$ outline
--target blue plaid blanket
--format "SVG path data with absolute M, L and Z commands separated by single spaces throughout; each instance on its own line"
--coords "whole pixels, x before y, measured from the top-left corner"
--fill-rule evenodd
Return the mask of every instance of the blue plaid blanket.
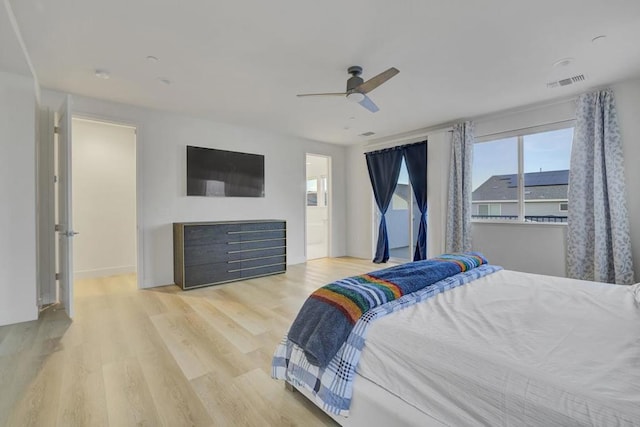
M 481 253 L 474 252 L 443 254 L 434 258 L 394 266 L 372 272 L 335 281 L 318 289 L 312 293 L 301 308 L 288 333 L 288 339 L 303 349 L 309 362 L 320 367 L 326 367 L 345 341 L 356 323 L 366 312 L 374 308 L 433 284 L 445 278 L 477 267 L 488 262 Z
M 285 380 L 297 387 L 302 387 L 312 392 L 318 405 L 324 410 L 337 415 L 348 416 L 352 395 L 352 388 L 356 370 L 365 342 L 367 330 L 370 324 L 376 319 L 427 299 L 445 291 L 459 286 L 502 269 L 498 266 L 485 264 L 476 268 L 448 277 L 429 286 L 369 310 L 357 321 L 347 339 L 326 367 L 322 368 L 312 364 L 307 360 L 304 350 L 289 340 L 286 334 L 276 349 L 272 362 L 272 378 Z

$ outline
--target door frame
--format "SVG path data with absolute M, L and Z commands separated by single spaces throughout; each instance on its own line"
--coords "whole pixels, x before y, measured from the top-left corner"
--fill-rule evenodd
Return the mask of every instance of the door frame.
M 307 157 L 310 156 L 321 157 L 327 159 L 327 187 L 324 191 L 328 192 L 327 205 L 327 257 L 332 258 L 332 225 L 333 223 L 332 218 L 333 204 L 332 173 L 332 158 L 330 155 L 320 154 L 309 152 L 305 152 L 303 161 L 305 166 L 304 169 L 304 219 L 304 247 L 305 261 L 308 255 L 307 251 L 308 247 L 307 242 L 308 238 L 307 233 L 307 224 L 308 220 L 307 215 L 307 193 L 306 189 L 307 175 Z
M 117 126 L 133 128 L 135 137 L 135 152 L 136 182 L 135 181 L 136 192 L 136 281 L 138 289 L 143 289 L 143 273 L 142 264 L 143 260 L 142 229 L 143 231 L 142 222 L 141 207 L 143 198 L 141 196 L 141 188 L 140 159 L 140 152 L 138 140 L 139 132 L 139 126 L 131 122 L 119 119 L 115 119 L 97 115 L 79 112 L 73 112 L 72 119 L 84 120 L 103 124 Z
M 38 169 L 38 200 L 45 213 L 39 220 L 40 228 L 37 241 L 37 252 L 40 256 L 38 267 L 40 271 L 36 304 L 40 309 L 53 303 L 57 302 L 57 282 L 55 278 L 57 267 L 56 250 L 57 236 L 54 231 L 56 220 L 55 166 L 54 131 L 55 119 L 54 121 L 55 110 L 42 105 L 39 109 L 40 119 L 40 127 Z M 144 251 L 143 192 L 141 167 L 142 151 L 139 141 L 141 126 L 136 122 L 121 118 L 75 110 L 72 105 L 71 112 L 71 119 L 75 118 L 95 121 L 109 124 L 134 127 L 136 137 L 135 147 L 136 163 L 136 277 L 138 289 L 142 289 L 144 282 Z

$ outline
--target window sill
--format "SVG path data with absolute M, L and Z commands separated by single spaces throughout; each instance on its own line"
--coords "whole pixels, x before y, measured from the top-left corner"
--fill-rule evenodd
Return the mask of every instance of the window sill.
M 534 221 L 528 222 L 512 220 L 472 220 L 471 223 L 474 224 L 491 224 L 493 225 L 498 224 L 502 225 L 523 226 L 528 226 L 561 227 L 566 227 L 568 223 L 564 222 L 536 222 Z

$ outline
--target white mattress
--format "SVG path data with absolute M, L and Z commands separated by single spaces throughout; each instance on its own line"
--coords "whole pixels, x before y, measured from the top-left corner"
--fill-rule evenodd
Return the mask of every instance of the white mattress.
M 631 287 L 608 285 L 508 271 L 501 271 L 378 320 L 370 327 L 358 370 L 359 374 L 423 412 L 446 424 L 458 426 L 471 425 L 600 425 L 640 425 L 640 308 Z M 353 396 L 356 403 L 358 391 L 357 386 Z

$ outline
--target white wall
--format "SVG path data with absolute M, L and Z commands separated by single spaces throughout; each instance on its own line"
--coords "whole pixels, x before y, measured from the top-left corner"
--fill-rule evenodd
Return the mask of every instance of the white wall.
M 630 221 L 633 257 L 635 273 L 635 282 L 640 282 L 640 169 L 639 165 L 640 159 L 640 79 L 612 85 L 615 95 L 623 144 L 627 197 Z
M 36 240 L 35 141 L 35 116 L 36 106 L 33 79 L 26 77 L 0 72 L 0 128 L 2 132 L 0 139 L 0 195 L 2 202 L 0 213 L 0 325 L 9 324 L 36 319 L 38 314 L 36 296 Z
M 482 252 L 491 263 L 499 265 L 507 269 L 533 273 L 564 277 L 566 273 L 566 225 L 521 224 L 473 223 L 472 228 L 473 249 Z
M 373 217 L 374 201 L 364 154 L 365 148 L 361 146 L 351 146 L 347 152 L 347 185 L 348 189 L 347 210 L 347 229 L 348 233 L 347 240 L 347 254 L 354 257 L 369 259 L 373 257 L 373 250 L 374 244 L 372 240 L 374 231 Z M 377 231 L 378 224 L 374 224 Z
M 137 262 L 143 288 L 173 283 L 172 222 L 259 219 L 283 219 L 287 221 L 287 244 L 288 264 L 304 262 L 304 217 L 306 184 L 305 175 L 305 152 L 332 156 L 333 197 L 332 218 L 332 256 L 342 256 L 346 253 L 345 236 L 346 232 L 345 209 L 346 197 L 344 147 L 191 117 L 77 96 L 73 97 L 73 112 L 84 117 L 94 117 L 121 123 L 127 123 L 137 127 L 138 215 L 138 243 L 142 248 L 142 262 Z M 214 198 L 186 196 L 186 145 L 191 145 L 261 154 L 265 155 L 265 198 Z M 43 104 L 57 106 L 62 100 L 63 94 L 45 90 L 42 94 Z
M 73 160 L 73 216 L 74 230 L 81 233 L 74 238 L 74 254 L 73 265 L 75 278 L 102 277 L 112 275 L 136 272 L 136 181 L 135 128 L 91 121 L 74 119 L 72 132 Z

